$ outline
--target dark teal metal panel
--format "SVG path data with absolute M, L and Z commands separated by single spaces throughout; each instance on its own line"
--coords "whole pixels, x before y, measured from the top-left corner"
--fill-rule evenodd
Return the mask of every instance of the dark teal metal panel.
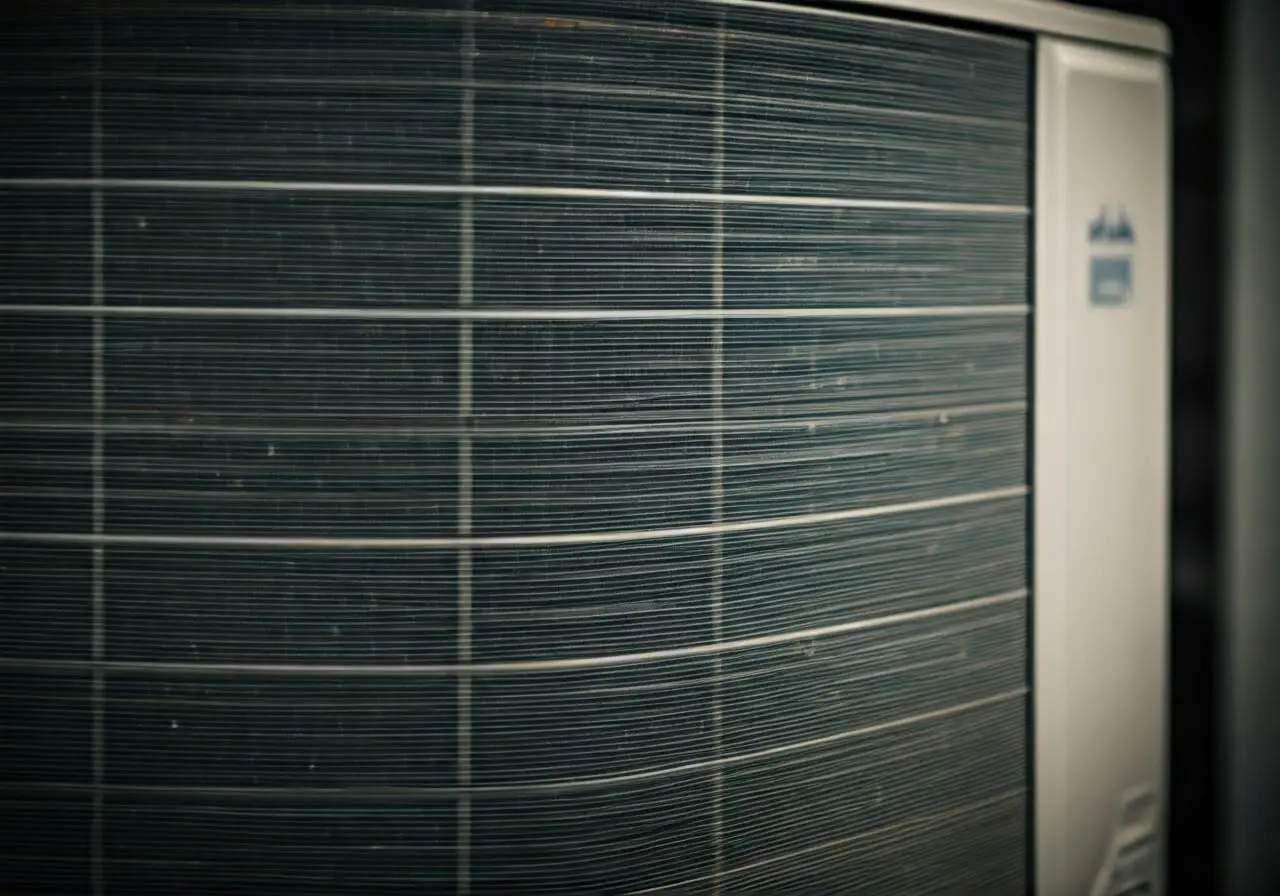
M 0 149 L 0 525 L 1 890 L 32 892 L 209 893 L 826 893 L 1024 893 L 1026 877 L 1028 43 L 901 21 L 750 4 L 485 0 L 475 3 L 141 5 L 6 12 L 0 68 L 7 137 Z

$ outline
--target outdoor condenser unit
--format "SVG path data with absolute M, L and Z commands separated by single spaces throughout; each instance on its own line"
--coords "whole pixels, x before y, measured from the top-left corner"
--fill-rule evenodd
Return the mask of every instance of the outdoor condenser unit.
M 1039 0 L 894 0 L 784 4 L 736 0 L 494 0 L 5 4 L 0 40 L 0 840 L 0 893 L 125 894 L 597 893 L 1158 894 L 1164 783 L 1169 169 L 1168 33 L 1158 24 Z

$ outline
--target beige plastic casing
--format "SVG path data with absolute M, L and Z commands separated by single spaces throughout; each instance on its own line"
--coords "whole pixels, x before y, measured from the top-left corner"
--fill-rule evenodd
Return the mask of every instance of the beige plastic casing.
M 1169 366 L 1170 100 L 1165 60 L 1159 56 L 1041 36 L 1037 46 L 1034 346 L 1034 763 L 1037 892 L 1045 896 L 1112 896 L 1121 846 L 1146 863 L 1152 894 L 1163 892 L 1161 826 L 1166 785 Z M 1089 277 L 1093 254 L 1130 255 L 1132 290 L 1120 304 L 1095 304 Z M 1121 208 L 1133 227 L 1132 245 L 1091 243 L 1090 223 L 1101 215 L 1118 216 Z

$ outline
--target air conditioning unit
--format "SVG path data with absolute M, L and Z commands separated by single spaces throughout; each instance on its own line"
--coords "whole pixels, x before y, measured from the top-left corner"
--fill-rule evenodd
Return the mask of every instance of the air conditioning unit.
M 1168 33 L 1157 23 L 1036 0 L 769 3 L 752 0 L 487 0 L 16 5 L 3 13 L 0 252 L 0 889 L 7 893 L 768 893 L 1160 893 L 1165 737 L 1169 144 Z

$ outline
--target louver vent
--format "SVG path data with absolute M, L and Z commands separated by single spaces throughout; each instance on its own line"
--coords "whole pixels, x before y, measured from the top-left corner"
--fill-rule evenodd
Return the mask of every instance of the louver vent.
M 1026 872 L 1028 45 L 1020 40 L 827 11 L 740 2 L 288 3 L 7 7 L 1 47 L 0 484 L 0 889 L 7 893 L 1024 893 Z

